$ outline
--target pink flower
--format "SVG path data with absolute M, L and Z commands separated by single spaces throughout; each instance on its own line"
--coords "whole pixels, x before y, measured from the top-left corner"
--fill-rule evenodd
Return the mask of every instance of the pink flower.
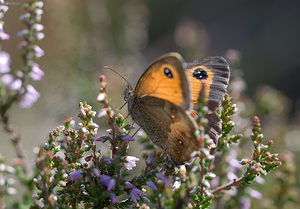
M 5 33 L 4 31 L 0 31 L 0 40 L 8 40 L 10 38 L 9 34 Z
M 32 65 L 32 69 L 30 73 L 29 74 L 32 79 L 36 81 L 42 80 L 40 79 L 44 76 L 44 72 L 42 71 L 37 63 L 33 63 Z
M 127 170 L 132 170 L 132 168 L 136 166 L 136 161 L 137 161 L 140 159 L 133 156 L 127 156 L 126 159 L 127 163 L 124 163 L 124 167 L 125 166 Z
M 22 81 L 19 79 L 15 79 L 17 80 L 13 81 L 9 87 L 11 90 L 16 90 L 16 91 L 21 89 L 22 85 Z
M 7 86 L 10 86 L 12 83 L 14 79 L 14 77 L 10 74 L 4 74 L 3 76 L 2 74 L 1 80 L 2 78 L 2 82 Z
M 107 115 L 107 108 L 102 108 L 97 115 L 98 118 L 101 118 Z
M 175 191 L 179 189 L 181 185 L 181 182 L 179 181 L 175 181 L 172 187 L 172 190 Z
M 251 189 L 249 193 L 251 195 L 249 196 L 255 199 L 261 199 L 262 198 L 262 194 L 259 192 L 255 190 Z
M 39 58 L 43 56 L 44 56 L 45 53 L 43 49 L 42 49 L 38 46 L 36 46 L 32 49 L 34 49 L 35 56 Z
M 7 52 L 1 51 L 0 52 L 0 73 L 8 73 L 10 70 L 10 65 L 11 59 L 10 61 L 10 56 Z
M 33 86 L 29 85 L 27 87 L 27 92 L 23 96 L 20 101 L 19 103 L 20 107 L 25 108 L 29 108 L 37 101 L 40 96 L 39 92 L 37 91 L 36 90 Z

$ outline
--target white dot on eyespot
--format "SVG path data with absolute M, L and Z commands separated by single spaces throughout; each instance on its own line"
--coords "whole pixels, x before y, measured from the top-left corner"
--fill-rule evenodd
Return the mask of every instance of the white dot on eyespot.
M 183 142 L 180 140 L 178 140 L 178 143 L 181 145 L 183 145 Z
M 171 118 L 174 119 L 175 119 L 175 115 L 171 115 Z

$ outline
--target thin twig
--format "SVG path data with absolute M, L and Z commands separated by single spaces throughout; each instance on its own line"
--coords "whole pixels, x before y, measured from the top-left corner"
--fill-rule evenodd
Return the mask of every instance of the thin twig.
M 213 190 L 212 191 L 211 193 L 214 194 L 220 192 L 220 191 L 229 189 L 233 186 L 237 186 L 243 181 L 243 177 L 240 178 L 236 180 L 235 178 L 232 182 L 230 182 L 227 184 L 220 186 Z

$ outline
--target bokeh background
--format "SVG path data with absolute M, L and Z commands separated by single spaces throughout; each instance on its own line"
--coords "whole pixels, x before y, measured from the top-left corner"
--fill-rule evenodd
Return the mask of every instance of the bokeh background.
M 29 159 L 33 159 L 33 147 L 41 145 L 46 141 L 48 133 L 68 117 L 76 118 L 78 114 L 78 103 L 83 100 L 100 109 L 96 101 L 98 90 L 98 79 L 100 74 L 106 74 L 109 84 L 109 91 L 114 108 L 119 108 L 123 103 L 123 92 L 126 84 L 120 77 L 109 71 L 103 71 L 103 65 L 109 65 L 122 74 L 133 86 L 148 64 L 166 52 L 179 51 L 187 61 L 207 56 L 229 56 L 232 51 L 239 57 L 239 75 L 243 80 L 244 98 L 252 101 L 247 115 L 251 118 L 254 114 L 263 117 L 262 124 L 265 129 L 265 137 L 274 139 L 276 151 L 284 153 L 288 149 L 298 157 L 300 149 L 300 130 L 299 126 L 300 116 L 300 61 L 299 57 L 300 45 L 300 5 L 299 1 L 265 0 L 230 0 L 226 1 L 174 0 L 157 1 L 153 0 L 53 0 L 45 2 L 42 22 L 45 27 L 45 39 L 39 43 L 46 53 L 39 63 L 45 74 L 43 81 L 33 84 L 41 94 L 39 101 L 30 109 L 21 109 L 15 105 L 11 111 L 13 123 L 22 135 L 22 143 Z M 21 40 L 15 34 L 24 27 L 17 18 L 23 13 L 22 0 L 15 0 L 10 6 L 5 18 L 5 31 L 11 35 L 11 40 L 3 43 L 3 49 L 12 55 L 12 69 L 19 70 L 22 63 L 18 45 Z M 5 132 L 1 130 L 0 134 L 1 140 L 0 153 L 10 159 L 16 156 Z M 299 176 L 295 181 L 295 185 L 299 183 Z M 296 157 L 295 165 L 300 164 Z M 126 116 L 126 107 L 123 111 Z

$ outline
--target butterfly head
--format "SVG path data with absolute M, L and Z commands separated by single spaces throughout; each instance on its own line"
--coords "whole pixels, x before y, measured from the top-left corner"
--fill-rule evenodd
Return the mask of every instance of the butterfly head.
M 128 84 L 125 89 L 124 95 L 124 99 L 127 103 L 128 101 L 133 95 L 133 89 L 131 85 L 129 84 Z

